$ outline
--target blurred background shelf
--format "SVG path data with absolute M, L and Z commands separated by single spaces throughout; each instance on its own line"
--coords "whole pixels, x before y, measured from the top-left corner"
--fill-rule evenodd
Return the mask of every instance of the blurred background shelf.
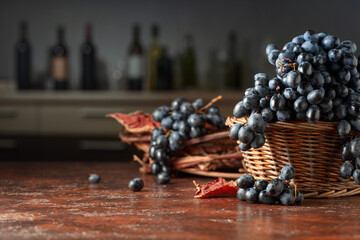
M 96 156 L 95 152 L 102 152 L 112 158 L 119 158 L 115 155 L 110 154 L 114 151 L 121 151 L 126 152 L 128 156 L 132 152 L 124 151 L 127 147 L 118 140 L 118 133 L 120 129 L 120 125 L 112 119 L 106 118 L 105 114 L 116 112 L 128 113 L 138 110 L 151 113 L 159 105 L 168 104 L 176 97 L 185 97 L 191 100 L 202 97 L 206 103 L 218 95 L 223 95 L 223 99 L 217 103 L 225 116 L 231 115 L 234 104 L 242 97 L 242 92 L 232 92 L 216 93 L 204 91 L 185 91 L 151 92 L 100 91 L 65 91 L 61 92 L 32 90 L 26 91 L 11 91 L 0 90 L 0 151 L 3 157 L 7 153 L 10 158 L 36 157 L 47 158 L 47 153 L 56 152 L 56 156 L 52 155 L 52 158 L 61 158 L 70 153 L 86 159 Z M 63 151 L 51 151 L 51 149 L 56 150 L 57 147 Z

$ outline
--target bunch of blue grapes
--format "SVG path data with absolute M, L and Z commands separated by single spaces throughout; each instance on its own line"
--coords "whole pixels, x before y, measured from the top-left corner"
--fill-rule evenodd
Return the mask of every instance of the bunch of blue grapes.
M 255 87 L 246 89 L 244 98 L 234 107 L 233 114 L 236 118 L 249 117 L 247 124 L 236 124 L 232 126 L 229 136 L 233 139 L 239 140 L 239 146 L 242 151 L 260 147 L 265 143 L 264 133 L 267 122 L 278 121 L 286 122 L 291 120 L 306 121 L 313 123 L 320 121 L 338 121 L 337 129 L 339 136 L 343 138 L 349 138 L 351 130 L 360 131 L 360 68 L 356 54 L 357 48 L 355 43 L 348 40 L 342 41 L 337 37 L 323 32 L 319 33 L 310 30 L 301 35 L 297 36 L 284 45 L 282 49 L 278 49 L 274 44 L 270 44 L 265 48 L 269 63 L 275 66 L 275 77 L 270 78 L 264 73 L 259 73 L 254 76 Z M 357 166 L 355 159 L 358 155 L 357 152 L 352 160 L 343 159 L 351 162 L 352 166 Z M 349 166 L 349 162 L 344 163 Z
M 161 127 L 155 128 L 151 134 L 151 141 L 149 151 L 149 157 L 155 161 L 151 165 L 151 173 L 157 175 L 157 183 L 164 184 L 169 183 L 172 170 L 171 168 L 170 159 L 181 147 L 182 142 L 189 139 L 201 137 L 208 133 L 207 127 L 206 129 L 204 124 L 209 124 L 216 129 L 222 129 L 226 128 L 225 119 L 222 115 L 218 107 L 214 106 L 205 107 L 202 99 L 198 99 L 191 103 L 184 98 L 177 98 L 172 101 L 171 106 L 160 106 L 151 114 L 154 120 L 161 123 Z
M 274 179 L 269 182 L 263 179 L 255 181 L 252 175 L 243 175 L 236 180 L 236 184 L 239 188 L 237 192 L 237 198 L 243 201 L 246 201 L 250 203 L 255 203 L 259 202 L 265 204 L 274 204 L 278 201 L 284 205 L 294 205 L 294 203 L 298 203 L 304 201 L 304 195 L 299 190 L 294 187 L 290 185 L 290 181 L 295 177 L 295 170 L 292 165 L 288 165 L 282 168 L 280 176 L 278 178 Z

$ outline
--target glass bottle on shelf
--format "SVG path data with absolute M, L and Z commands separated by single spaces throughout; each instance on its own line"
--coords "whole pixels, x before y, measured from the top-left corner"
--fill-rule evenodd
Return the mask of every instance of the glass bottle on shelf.
M 27 34 L 28 28 L 27 24 L 24 20 L 20 25 L 20 37 L 19 42 L 17 42 L 15 50 L 16 58 L 16 70 L 17 88 L 20 90 L 30 89 L 31 87 L 31 49 Z
M 51 76 L 54 82 L 54 86 L 56 90 L 66 90 L 68 87 L 68 52 L 64 42 L 64 28 L 60 25 L 57 30 L 57 44 L 52 48 L 51 53 Z
M 148 51 L 147 68 L 147 78 L 148 78 L 147 82 L 147 86 L 149 90 L 156 90 L 157 88 L 157 82 L 156 84 L 157 76 L 157 70 L 158 70 L 157 66 L 158 60 L 162 57 L 163 51 L 163 50 L 158 41 L 159 35 L 159 27 L 155 24 L 154 23 L 151 30 L 152 42 L 150 46 Z
M 128 90 L 137 91 L 142 90 L 143 88 L 143 81 L 144 76 L 143 72 L 143 52 L 142 47 L 140 43 L 140 26 L 136 23 L 133 28 L 133 39 L 131 44 L 130 45 L 128 54 L 127 65 L 127 86 Z
M 164 47 L 162 56 L 158 59 L 157 64 L 157 74 L 156 89 L 159 90 L 172 90 L 173 86 L 173 74 L 172 61 L 170 57 L 169 57 L 165 48 Z
M 194 41 L 192 36 L 190 35 L 186 35 L 184 39 L 184 48 L 181 57 L 181 70 L 182 88 L 189 89 L 187 88 L 192 88 L 197 86 L 197 78 L 196 63 L 196 59 L 194 47 Z
M 227 60 L 225 63 L 225 85 L 227 89 L 239 89 L 241 84 L 240 75 L 240 63 L 237 54 L 238 49 L 237 44 L 237 37 L 235 32 L 231 32 L 228 37 L 228 41 Z
M 92 41 L 92 26 L 88 23 L 85 28 L 85 40 L 83 44 L 81 46 L 81 61 L 82 67 L 81 84 L 81 88 L 84 90 L 94 90 L 98 88 L 96 80 L 96 61 L 95 48 Z

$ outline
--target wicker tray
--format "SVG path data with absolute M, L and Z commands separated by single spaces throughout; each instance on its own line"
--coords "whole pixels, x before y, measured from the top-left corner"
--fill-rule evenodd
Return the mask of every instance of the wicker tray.
M 269 123 L 265 132 L 266 140 L 265 144 L 262 148 L 249 150 L 242 153 L 244 164 L 248 172 L 253 175 L 255 179 L 265 179 L 270 180 L 276 178 L 279 174 L 283 166 L 290 164 L 294 166 L 296 170 L 295 183 L 300 190 L 304 191 L 306 197 L 315 198 L 329 198 L 355 195 L 360 193 L 360 186 L 356 184 L 353 180 L 345 180 L 339 176 L 339 168 L 343 162 L 340 154 L 340 150 L 345 140 L 339 137 L 336 130 L 337 122 L 319 122 L 315 124 L 311 124 L 306 122 L 292 121 L 294 122 L 281 122 Z M 226 123 L 230 126 L 235 123 L 244 123 L 248 120 L 244 118 L 228 118 Z

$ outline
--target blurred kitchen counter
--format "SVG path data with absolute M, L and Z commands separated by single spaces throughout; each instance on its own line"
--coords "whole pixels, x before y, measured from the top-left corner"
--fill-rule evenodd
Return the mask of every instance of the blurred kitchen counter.
M 33 90 L 27 91 L 8 91 L 0 89 L 0 133 L 5 134 L 37 135 L 56 136 L 79 136 L 83 135 L 100 136 L 108 135 L 113 137 L 119 130 L 119 124 L 113 120 L 105 118 L 105 114 L 116 112 L 128 113 L 138 110 L 151 113 L 155 108 L 161 105 L 170 105 L 172 99 L 179 97 L 184 97 L 190 100 L 194 100 L 198 98 L 203 98 L 205 103 L 218 95 L 222 95 L 223 99 L 216 104 L 221 110 L 224 116 L 228 116 L 232 114 L 232 110 L 235 104 L 242 98 L 242 92 L 222 92 L 188 91 L 150 92 L 101 91 L 37 91 Z

